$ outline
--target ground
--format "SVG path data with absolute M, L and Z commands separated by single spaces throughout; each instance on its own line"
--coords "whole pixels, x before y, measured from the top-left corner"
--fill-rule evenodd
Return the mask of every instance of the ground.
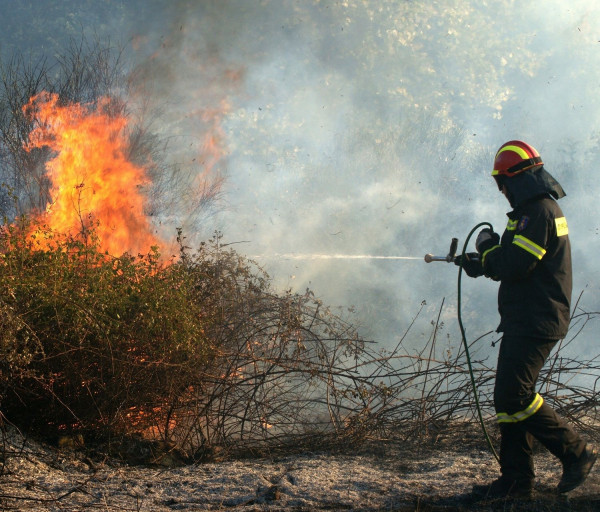
M 550 455 L 541 451 L 536 456 L 537 483 L 533 500 L 476 501 L 468 494 L 473 484 L 489 482 L 497 476 L 498 468 L 496 461 L 484 444 L 460 429 L 440 435 L 436 441 L 423 444 L 399 439 L 366 443 L 359 448 L 343 453 L 310 452 L 293 455 L 188 465 L 173 468 L 129 466 L 111 459 L 92 458 L 79 451 L 70 451 L 23 440 L 14 435 L 5 437 L 5 457 L 0 483 L 0 509 L 30 511 L 81 511 L 86 510 L 151 512 L 221 510 L 250 511 L 305 511 L 328 510 L 381 511 L 591 511 L 600 509 L 600 468 L 595 468 L 585 485 L 566 496 L 557 496 L 553 490 L 560 476 L 561 467 Z

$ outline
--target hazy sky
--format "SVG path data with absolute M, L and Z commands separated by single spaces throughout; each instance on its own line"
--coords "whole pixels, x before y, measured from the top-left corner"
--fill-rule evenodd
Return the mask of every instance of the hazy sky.
M 501 233 L 509 206 L 490 177 L 494 151 L 508 139 L 524 139 L 539 150 L 548 169 L 568 192 L 560 203 L 569 222 L 575 274 L 575 298 L 585 289 L 581 304 L 587 311 L 599 311 L 600 218 L 597 214 L 600 117 L 600 8 L 592 1 L 531 0 L 482 2 L 475 0 L 412 1 L 363 0 L 325 1 L 300 0 L 172 1 L 152 1 L 141 12 L 139 2 L 103 2 L 103 15 L 93 21 L 125 44 L 127 54 L 137 69 L 134 99 L 162 108 L 161 131 L 170 137 L 170 159 L 194 169 L 201 154 L 203 165 L 193 172 L 221 172 L 226 178 L 220 210 L 191 229 L 202 239 L 219 228 L 240 253 L 256 256 L 274 278 L 277 287 L 303 291 L 307 286 L 332 306 L 354 306 L 365 336 L 394 347 L 425 300 L 427 305 L 410 338 L 415 347 L 427 339 L 444 297 L 444 334 L 454 348 L 459 343 L 456 319 L 456 266 L 422 262 L 424 253 L 446 254 L 452 237 L 460 238 L 460 247 L 474 224 L 488 220 Z M 497 327 L 496 284 L 482 278 L 463 282 L 463 310 L 470 339 Z M 304 260 L 277 256 L 288 253 L 415 256 L 420 260 Z M 581 335 L 580 346 L 596 354 L 593 325 Z M 90 31 L 84 11 L 76 19 Z M 110 19 L 110 4 L 119 15 L 118 22 Z M 186 212 L 173 212 L 174 219 Z

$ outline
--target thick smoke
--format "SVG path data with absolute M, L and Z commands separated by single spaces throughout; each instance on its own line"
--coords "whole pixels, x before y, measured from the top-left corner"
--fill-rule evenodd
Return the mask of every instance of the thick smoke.
M 600 114 L 600 8 L 587 1 L 499 1 L 451 0 L 446 2 L 379 0 L 312 1 L 282 0 L 216 0 L 210 1 L 149 2 L 143 13 L 131 11 L 117 30 L 131 34 L 131 55 L 137 66 L 138 99 L 162 110 L 162 132 L 170 136 L 169 156 L 192 173 L 226 177 L 218 212 L 186 227 L 199 241 L 219 228 L 241 253 L 254 256 L 275 278 L 277 286 L 302 291 L 308 286 L 331 305 L 354 306 L 364 334 L 387 347 L 394 347 L 425 300 L 426 304 L 410 338 L 417 347 L 427 337 L 444 298 L 444 331 L 453 347 L 459 343 L 456 321 L 456 266 L 407 260 L 302 260 L 277 257 L 286 253 L 376 254 L 421 257 L 429 251 L 445 256 L 453 236 L 460 239 L 460 248 L 472 226 L 485 219 L 502 232 L 509 206 L 489 178 L 494 152 L 503 142 L 518 137 L 538 148 L 548 168 L 569 194 L 560 202 L 568 219 L 574 255 L 575 297 L 584 291 L 580 305 L 590 312 L 598 309 L 599 222 L 595 213 Z M 481 279 L 463 283 L 463 310 L 470 339 L 497 327 L 496 283 Z M 583 333 L 578 346 L 594 351 L 591 332 Z M 174 210 L 167 222 L 180 223 L 186 212 Z M 481 342 L 487 351 L 493 336 Z
M 239 250 L 257 258 L 276 278 L 277 285 L 302 291 L 308 286 L 331 304 L 354 305 L 364 333 L 386 346 L 394 346 L 423 302 L 428 303 L 411 337 L 417 345 L 432 332 L 430 323 L 445 297 L 444 318 L 451 343 L 456 343 L 456 267 L 415 261 L 344 260 L 323 261 L 277 258 L 276 253 L 335 253 L 421 256 L 430 251 L 445 255 L 454 235 L 463 241 L 473 225 L 486 219 L 502 231 L 508 206 L 489 177 L 495 148 L 510 138 L 523 138 L 539 149 L 548 167 L 570 194 L 563 202 L 573 236 L 576 295 L 585 288 L 582 306 L 595 311 L 594 260 L 597 224 L 587 212 L 593 211 L 593 171 L 596 161 L 599 34 L 594 33 L 600 13 L 578 2 L 520 3 L 518 17 L 513 2 L 495 2 L 492 8 L 473 1 L 458 0 L 437 5 L 429 2 L 298 2 L 292 1 L 180 3 L 175 29 L 184 30 L 179 51 L 168 54 L 176 78 L 169 76 L 168 86 L 182 92 L 181 110 L 192 110 L 207 86 L 206 74 L 216 80 L 229 109 L 222 119 L 228 155 L 221 162 L 227 175 L 227 208 L 198 229 L 205 234 L 217 226 L 230 241 L 240 241 Z M 495 284 L 481 279 L 465 283 L 464 310 L 471 338 L 496 328 Z M 234 69 L 241 81 L 233 88 L 225 72 L 216 77 L 215 70 Z M 187 56 L 191 48 L 198 50 L 190 61 Z

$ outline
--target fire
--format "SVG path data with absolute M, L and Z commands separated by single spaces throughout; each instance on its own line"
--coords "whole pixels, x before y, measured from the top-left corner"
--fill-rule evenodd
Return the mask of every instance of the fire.
M 98 240 L 98 249 L 115 257 L 127 253 L 134 255 L 149 253 L 153 247 L 164 248 L 164 244 L 155 233 L 149 220 L 144 211 L 145 199 L 142 189 L 150 183 L 145 169 L 132 163 L 127 157 L 128 143 L 126 134 L 127 118 L 120 113 L 111 112 L 111 101 L 105 97 L 94 104 L 82 105 L 77 103 L 65 105 L 59 104 L 57 94 L 42 93 L 30 99 L 24 110 L 36 123 L 31 133 L 28 149 L 47 147 L 54 151 L 54 157 L 46 163 L 47 176 L 51 182 L 50 193 L 51 201 L 35 223 L 39 226 L 34 234 L 36 242 L 42 248 L 47 248 L 50 242 L 40 235 L 48 230 L 57 235 L 87 238 L 92 229 Z

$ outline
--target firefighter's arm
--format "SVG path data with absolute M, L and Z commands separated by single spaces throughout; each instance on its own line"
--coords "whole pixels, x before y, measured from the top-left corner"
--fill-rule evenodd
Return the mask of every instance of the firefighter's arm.
M 482 263 L 485 275 L 494 280 L 510 281 L 511 280 L 520 280 L 526 278 L 535 268 L 541 258 L 539 259 L 519 248 L 514 243 L 506 245 L 499 245 L 494 247 L 486 254 L 482 255 Z
M 498 281 L 498 279 L 495 274 L 491 273 L 490 269 L 485 267 L 487 262 L 489 265 L 489 260 L 488 256 L 494 251 L 501 250 L 500 239 L 499 235 L 492 230 L 493 229 L 486 228 L 479 233 L 476 240 L 476 248 L 479 254 L 479 260 L 481 264 L 484 275 Z
M 488 251 L 483 253 L 481 258 L 486 276 L 496 280 L 520 280 L 525 278 L 530 274 L 545 255 L 549 234 L 548 223 L 546 217 L 542 215 L 523 215 L 516 228 L 515 233 L 510 242 L 490 247 Z

